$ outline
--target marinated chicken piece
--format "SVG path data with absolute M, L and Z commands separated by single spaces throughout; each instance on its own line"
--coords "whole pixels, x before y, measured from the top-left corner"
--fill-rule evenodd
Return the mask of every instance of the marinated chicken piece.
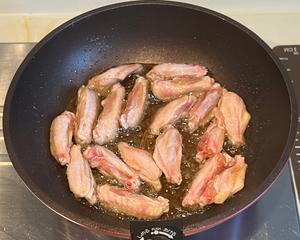
M 148 152 L 144 150 L 137 148 L 131 146 L 124 142 L 121 142 L 118 144 L 118 148 L 120 152 L 122 158 L 129 167 L 136 171 L 140 178 L 146 182 L 156 190 L 156 191 L 160 191 L 161 189 L 160 177 L 162 173 L 158 167 L 156 165 L 151 154 Z
M 61 165 L 65 165 L 69 163 L 70 161 L 70 149 L 72 145 L 72 138 L 74 130 L 75 116 L 72 112 L 66 111 L 64 111 L 64 112 L 56 117 L 52 122 L 50 130 L 50 150 L 52 155 Z
M 247 111 L 244 102 L 241 97 L 240 97 L 235 93 L 224 90 L 223 95 L 220 101 L 219 105 L 219 109 L 223 116 L 225 129 L 226 129 L 227 135 L 232 144 L 237 145 L 243 144 L 244 140 L 243 136 L 251 117 Z
M 233 158 L 229 157 L 229 158 L 225 155 L 221 153 L 218 153 L 211 158 L 207 160 L 197 174 L 192 183 L 192 184 L 184 198 L 182 202 L 182 206 L 190 208 L 197 207 L 195 206 L 200 205 L 200 199 L 207 186 L 209 182 L 212 178 L 220 173 L 227 168 L 232 166 L 235 162 Z
M 142 71 L 143 67 L 141 64 L 125 64 L 127 65 L 122 65 L 115 67 L 111 68 L 108 70 L 100 74 L 95 76 L 89 80 L 88 84 L 88 88 L 101 92 L 108 90 L 112 85 L 118 82 L 122 81 L 128 76 L 135 73 Z
M 112 152 L 106 148 L 98 145 L 94 145 L 96 146 L 89 147 L 84 151 L 83 156 L 87 159 L 89 163 L 92 168 L 96 168 L 104 175 L 108 177 L 114 178 L 117 180 L 127 188 L 133 190 L 139 190 L 141 182 L 137 174 L 130 169 L 125 163 Z
M 92 90 L 91 90 L 84 86 L 82 86 L 78 91 L 77 109 L 76 113 L 75 134 L 75 140 L 77 144 L 84 145 L 89 144 L 92 140 L 92 131 L 98 115 L 100 105 L 97 93 Z
M 197 150 L 196 159 L 199 163 L 203 161 L 207 158 L 209 158 L 213 157 L 216 153 L 220 153 L 222 149 L 224 141 L 225 133 L 225 129 L 222 120 L 219 118 L 215 118 L 214 120 L 209 126 L 205 132 L 201 137 L 198 143 Z
M 197 101 L 193 106 L 190 111 L 188 115 L 188 125 L 190 132 L 191 132 L 195 131 L 198 127 L 204 125 L 207 121 L 211 120 L 206 118 L 209 114 L 214 108 L 218 103 L 222 95 L 222 88 L 215 88 L 206 92 L 205 96 L 200 96 Z
M 171 80 L 177 77 L 187 76 L 200 78 L 206 75 L 207 74 L 207 70 L 204 66 L 198 65 L 183 64 L 169 63 L 165 63 L 154 66 L 146 75 L 151 81 L 162 80 Z
M 103 109 L 98 118 L 97 123 L 93 131 L 93 138 L 95 142 L 101 145 L 115 139 L 114 138 L 118 135 L 117 134 L 119 126 L 119 122 L 123 104 L 123 102 L 125 95 L 125 88 L 118 83 L 112 87 L 111 92 L 102 103 Z
M 126 129 L 136 127 L 141 121 L 144 115 L 146 107 L 147 102 L 148 90 L 148 80 L 142 77 L 138 77 L 140 78 L 136 79 L 135 84 L 128 96 L 127 104 L 125 109 L 121 116 L 120 121 L 122 127 Z
M 134 193 L 125 189 L 108 185 L 107 184 L 97 187 L 97 195 L 99 200 L 101 204 L 108 208 L 110 208 L 117 212 L 124 213 L 128 215 L 133 216 L 140 219 L 156 219 L 160 217 L 164 213 L 169 212 L 169 200 L 164 198 L 160 196 L 156 198 L 151 198 L 140 194 Z
M 168 125 L 170 125 L 175 124 L 177 121 L 186 116 L 189 111 L 195 102 L 196 101 L 196 97 L 192 96 L 184 96 L 182 97 L 172 101 L 157 111 L 152 122 L 150 126 L 150 130 L 152 134 L 157 135 L 161 132 L 159 131 Z
M 182 149 L 182 137 L 178 130 L 172 126 L 168 126 L 161 135 L 158 136 L 156 140 L 154 152 L 153 154 L 153 158 L 157 166 L 161 169 L 165 176 L 167 180 L 167 182 L 176 184 L 180 186 L 182 179 L 181 171 Z
M 96 189 L 96 184 L 92 172 L 88 163 L 82 156 L 79 145 L 73 145 L 70 152 L 71 160 L 67 168 L 66 172 L 70 190 L 72 191 L 76 198 L 85 198 L 90 204 L 94 204 L 97 202 Z
M 214 203 L 217 204 L 223 204 L 225 201 L 227 199 L 242 189 L 243 189 L 244 185 L 246 171 L 247 165 L 244 161 L 244 157 L 238 155 L 234 157 L 235 159 L 235 164 L 231 167 L 226 169 L 218 175 L 213 178 L 208 184 L 207 187 L 200 198 L 200 202 L 199 203 L 202 208 L 206 205 Z M 226 156 L 229 157 L 231 156 Z
M 158 99 L 163 100 L 165 101 L 170 99 L 174 99 L 186 94 L 191 93 L 194 95 L 198 95 L 202 93 L 204 91 L 206 91 L 212 88 L 214 81 L 214 79 L 208 76 L 205 76 L 200 78 L 198 77 L 183 76 L 181 77 L 177 77 L 172 80 L 167 80 L 161 81 L 159 80 L 152 82 L 151 87 L 153 93 Z

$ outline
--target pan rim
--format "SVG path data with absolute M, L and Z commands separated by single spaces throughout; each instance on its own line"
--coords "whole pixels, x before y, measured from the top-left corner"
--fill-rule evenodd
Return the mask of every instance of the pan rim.
M 96 228 L 92 227 L 92 221 L 82 220 L 78 219 L 74 220 L 69 212 L 56 205 L 43 193 L 36 190 L 35 184 L 26 173 L 22 169 L 18 162 L 14 160 L 16 156 L 13 150 L 10 134 L 10 123 L 9 119 L 11 108 L 11 103 L 16 85 L 28 63 L 43 46 L 54 37 L 58 35 L 60 32 L 76 23 L 96 14 L 124 7 L 130 7 L 138 5 L 159 5 L 185 8 L 209 14 L 235 26 L 257 42 L 271 58 L 279 70 L 286 85 L 289 96 L 291 110 L 289 134 L 281 156 L 271 173 L 253 194 L 246 204 L 242 204 L 233 210 L 231 209 L 227 210 L 220 216 L 215 216 L 209 219 L 209 223 L 199 227 L 189 228 L 184 223 L 184 234 L 187 236 L 209 229 L 237 215 L 257 201 L 273 184 L 279 176 L 289 157 L 291 151 L 294 145 L 294 141 L 296 136 L 297 122 L 297 107 L 295 94 L 291 83 L 283 66 L 271 49 L 259 36 L 241 24 L 230 18 L 222 14 L 209 9 L 194 5 L 180 2 L 166 1 L 147 0 L 145 1 L 136 1 L 113 4 L 92 10 L 79 15 L 64 23 L 52 31 L 36 44 L 23 61 L 16 72 L 12 80 L 5 99 L 3 120 L 4 138 L 8 153 L 12 163 L 18 174 L 24 182 L 27 188 L 45 205 L 53 211 L 66 219 L 90 230 L 102 233 L 106 235 L 126 238 L 130 237 L 130 232 L 128 228 L 125 232 L 114 231 L 107 226 L 104 228 Z

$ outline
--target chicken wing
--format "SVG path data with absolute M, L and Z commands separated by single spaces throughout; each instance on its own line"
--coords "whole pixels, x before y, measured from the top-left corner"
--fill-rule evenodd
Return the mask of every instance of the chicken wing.
M 75 134 L 75 140 L 77 144 L 84 145 L 89 144 L 92 140 L 92 131 L 96 120 L 98 115 L 100 105 L 97 93 L 92 90 L 91 90 L 84 86 L 82 86 L 78 91 L 77 109 L 76 113 Z
M 122 65 L 115 67 L 111 68 L 108 70 L 100 74 L 95 76 L 89 80 L 88 84 L 88 88 L 101 92 L 108 90 L 112 85 L 118 82 L 122 81 L 128 76 L 135 73 L 142 71 L 143 67 L 141 64 L 135 64 L 130 64 Z
M 96 146 L 89 147 L 84 151 L 83 156 L 87 159 L 89 163 L 92 168 L 97 168 L 104 176 L 111 177 L 116 179 L 127 188 L 134 190 L 139 190 L 141 182 L 137 174 L 130 169 L 125 163 L 112 152 L 106 148 L 98 145 L 94 145 Z
M 230 197 L 234 194 L 243 189 L 244 185 L 246 171 L 247 165 L 244 160 L 245 159 L 241 155 L 237 155 L 233 158 L 235 159 L 235 164 L 231 167 L 226 169 L 218 175 L 216 175 L 213 179 L 209 181 L 207 187 L 200 198 L 199 204 L 202 207 L 211 203 L 222 204 Z M 227 157 L 231 157 L 228 154 Z
M 131 146 L 124 142 L 120 142 L 118 145 L 118 148 L 122 158 L 129 167 L 130 167 L 137 172 L 140 178 L 146 182 L 151 186 L 157 191 L 160 191 L 162 186 L 161 187 L 160 179 L 159 179 L 162 173 L 155 163 L 151 154 L 148 152 L 144 150 L 137 148 Z
M 201 137 L 198 143 L 197 148 L 197 152 L 196 159 L 199 163 L 203 161 L 207 158 L 211 158 L 212 157 L 217 153 L 221 152 L 223 146 L 225 134 L 225 129 L 223 123 L 220 118 L 215 118 L 214 120 L 209 126 L 205 132 Z
M 146 109 L 147 100 L 148 92 L 148 80 L 143 77 L 138 77 L 140 78 L 136 79 L 135 84 L 128 96 L 126 107 L 120 118 L 120 122 L 122 127 L 126 129 L 135 127 L 139 124 L 143 117 Z
M 171 80 L 177 77 L 187 76 L 200 78 L 206 75 L 207 74 L 207 70 L 204 66 L 200 65 L 181 64 L 171 63 L 165 63 L 154 66 L 146 75 L 151 81 L 162 80 Z
M 76 198 L 85 198 L 90 204 L 95 204 L 97 200 L 96 193 L 96 184 L 92 172 L 88 163 L 82 156 L 79 145 L 73 145 L 70 152 L 71 157 L 71 161 L 68 165 L 66 172 L 70 190 L 72 191 Z
M 214 79 L 208 76 L 200 77 L 183 76 L 181 77 L 177 77 L 172 80 L 166 80 L 162 81 L 158 80 L 151 83 L 151 88 L 154 95 L 159 99 L 165 101 L 170 99 L 174 99 L 186 94 L 191 93 L 194 95 L 198 95 L 205 91 L 206 91 L 212 88 L 214 81 Z
M 196 101 L 196 97 L 192 96 L 184 96 L 182 97 L 172 101 L 159 109 L 156 113 L 152 122 L 150 125 L 150 132 L 155 135 L 159 134 L 161 129 L 162 129 L 168 125 L 171 125 L 175 123 L 180 119 L 186 116 L 188 112 Z
M 103 109 L 98 118 L 97 123 L 93 131 L 93 138 L 95 142 L 101 145 L 110 141 L 114 139 L 117 135 L 118 130 L 119 126 L 120 115 L 122 110 L 123 103 L 125 95 L 125 88 L 118 83 L 112 87 L 111 92 L 107 98 L 101 102 Z
M 227 168 L 233 165 L 235 161 L 231 157 L 227 159 L 226 155 L 222 154 L 223 153 L 218 153 L 211 158 L 207 160 L 197 174 L 193 181 L 191 186 L 185 196 L 182 202 L 182 206 L 191 208 L 195 207 L 200 204 L 200 199 L 207 186 L 207 185 L 212 178 L 220 173 Z
M 225 90 L 219 104 L 219 109 L 223 116 L 224 120 L 224 124 L 229 140 L 235 145 L 240 145 L 245 141 L 243 136 L 251 117 L 249 113 L 247 112 L 245 104 L 241 97 L 239 97 L 236 93 L 230 92 Z
M 64 112 L 56 117 L 52 122 L 50 130 L 50 150 L 52 155 L 61 165 L 65 165 L 69 163 L 70 161 L 70 149 L 72 145 L 72 139 L 74 130 L 75 116 L 72 112 L 66 111 L 64 111 Z
M 153 158 L 157 166 L 161 169 L 169 183 L 174 183 L 180 186 L 182 179 L 181 171 L 182 149 L 182 137 L 178 130 L 172 126 L 168 126 L 161 135 L 158 136 L 156 140 L 155 147 L 153 155 Z
M 215 88 L 206 92 L 205 96 L 200 96 L 189 112 L 188 117 L 188 125 L 190 132 L 191 132 L 195 131 L 198 127 L 204 125 L 207 121 L 211 120 L 206 118 L 209 114 L 218 103 L 222 95 L 222 88 Z
M 105 184 L 107 185 L 97 186 L 97 195 L 100 202 L 102 204 L 106 207 L 110 208 L 118 212 L 127 214 L 128 215 L 133 216 L 140 219 L 155 219 L 160 217 L 164 213 L 169 212 L 169 200 L 164 198 L 160 196 L 154 199 L 140 194 L 134 193 L 125 189 L 120 188 L 112 186 Z

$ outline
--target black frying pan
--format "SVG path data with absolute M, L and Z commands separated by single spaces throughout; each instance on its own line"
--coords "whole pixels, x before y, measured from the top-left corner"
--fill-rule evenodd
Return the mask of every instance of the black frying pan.
M 296 131 L 296 104 L 291 85 L 284 70 L 268 46 L 256 35 L 238 23 L 218 13 L 196 6 L 171 2 L 144 1 L 119 4 L 97 9 L 76 17 L 59 27 L 47 36 L 33 48 L 15 74 L 7 95 L 4 111 L 4 131 L 7 150 L 15 168 L 30 190 L 43 202 L 54 211 L 72 221 L 91 229 L 110 235 L 128 237 L 130 222 L 117 219 L 111 216 L 105 215 L 75 200 L 67 185 L 65 169 L 56 164 L 49 152 L 49 129 L 51 121 L 57 114 L 63 111 L 74 96 L 79 86 L 83 84 L 93 75 L 115 65 L 134 62 L 149 63 L 175 62 L 184 63 L 200 63 L 207 66 L 217 81 L 230 90 L 237 92 L 245 101 L 252 118 L 246 136 L 248 146 L 245 155 L 248 166 L 245 188 L 224 205 L 213 206 L 203 214 L 195 215 L 182 219 L 184 224 L 184 234 L 189 235 L 216 225 L 235 215 L 249 206 L 265 192 L 278 176 L 288 158 L 293 145 Z

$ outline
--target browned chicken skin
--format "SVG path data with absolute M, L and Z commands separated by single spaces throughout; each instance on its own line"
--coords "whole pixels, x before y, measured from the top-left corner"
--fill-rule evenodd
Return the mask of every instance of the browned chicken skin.
M 69 185 L 70 190 L 74 193 L 75 197 L 80 198 L 84 198 L 91 204 L 95 204 L 97 200 L 96 193 L 96 184 L 92 172 L 88 163 L 83 157 L 80 150 L 80 146 L 73 145 L 70 152 L 71 156 L 71 160 L 67 168 L 67 177 Z
M 137 172 L 140 178 L 146 182 L 151 186 L 157 191 L 160 191 L 161 189 L 160 177 L 162 173 L 155 163 L 151 154 L 148 152 L 144 150 L 130 146 L 127 143 L 121 142 L 118 144 L 118 148 L 122 158 L 127 165 Z
M 73 143 L 72 144 L 72 139 L 74 130 L 75 116 L 72 112 L 66 111 L 64 111 L 64 112 L 56 117 L 52 122 L 50 130 L 50 147 L 51 153 L 56 160 L 62 165 L 67 165 L 70 161 L 70 149 Z
M 100 202 L 102 204 L 106 207 L 111 208 L 118 212 L 127 214 L 128 215 L 133 216 L 140 219 L 155 219 L 160 217 L 164 213 L 169 212 L 169 200 L 164 198 L 160 196 L 154 199 L 143 195 L 131 192 L 125 189 L 112 186 L 105 184 L 107 185 L 97 186 L 97 195 Z

